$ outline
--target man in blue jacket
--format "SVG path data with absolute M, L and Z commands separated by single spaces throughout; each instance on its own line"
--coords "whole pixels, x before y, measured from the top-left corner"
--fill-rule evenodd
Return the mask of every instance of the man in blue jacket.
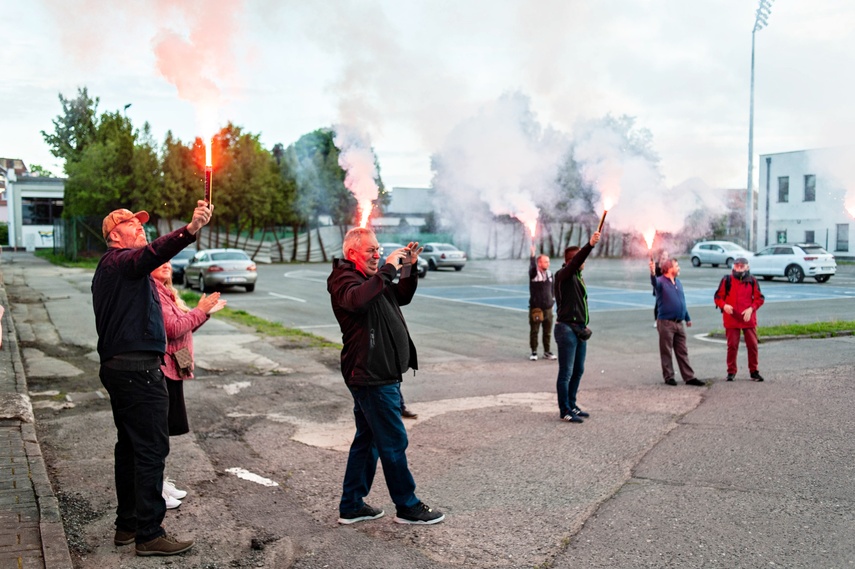
M 661 276 L 655 277 L 655 264 L 650 260 L 650 278 L 656 297 L 658 307 L 657 324 L 661 364 L 664 381 L 669 385 L 676 385 L 672 354 L 676 357 L 682 378 L 686 385 L 701 386 L 706 385 L 696 378 L 688 359 L 687 337 L 683 322 L 688 327 L 692 326 L 682 285 L 678 278 L 680 265 L 676 259 L 666 259 L 660 263 Z
M 169 536 L 161 526 L 166 509 L 162 493 L 164 463 L 169 451 L 167 420 L 169 397 L 160 367 L 166 348 L 166 336 L 158 293 L 150 275 L 153 270 L 163 264 L 196 239 L 195 235 L 210 219 L 213 207 L 199 200 L 190 224 L 148 243 L 143 225 L 150 217 L 145 211 L 134 213 L 126 209 L 114 210 L 102 222 L 102 234 L 109 248 L 100 260 L 92 281 L 93 308 L 95 313 L 101 381 L 109 394 L 117 436 L 114 452 L 117 502 L 114 543 L 119 546 L 135 543 L 137 556 L 174 555 L 189 550 L 194 541 L 181 541 Z
M 418 368 L 417 355 L 400 308 L 412 300 L 418 284 L 417 271 L 411 271 L 423 249 L 413 242 L 388 254 L 385 263 L 380 267 L 380 245 L 370 229 L 353 228 L 345 237 L 342 249 L 345 259 L 335 259 L 327 284 L 333 310 L 343 335 L 341 359 L 342 376 L 353 397 L 356 431 L 348 457 L 339 509 L 339 524 L 350 524 L 383 517 L 384 511 L 364 503 L 364 497 L 370 493 L 379 456 L 389 493 L 396 506 L 395 522 L 405 524 L 434 524 L 444 520 L 444 514 L 427 506 L 415 494 L 415 483 L 408 467 L 406 453 L 408 438 L 401 416 L 400 384 L 404 371 Z M 399 265 L 402 269 L 400 282 L 394 283 Z

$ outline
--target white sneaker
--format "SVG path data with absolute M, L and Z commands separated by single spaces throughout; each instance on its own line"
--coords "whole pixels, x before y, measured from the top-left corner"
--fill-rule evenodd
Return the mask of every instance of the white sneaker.
M 166 505 L 166 509 L 174 509 L 179 507 L 182 503 L 180 500 L 176 499 L 169 495 L 164 491 L 162 495 Z
M 532 352 L 529 359 L 532 361 L 537 361 L 538 358 L 536 352 Z
M 175 499 L 180 500 L 184 499 L 187 495 L 187 492 L 176 488 L 172 479 L 166 478 L 163 484 L 163 490 L 164 496 L 169 496 Z

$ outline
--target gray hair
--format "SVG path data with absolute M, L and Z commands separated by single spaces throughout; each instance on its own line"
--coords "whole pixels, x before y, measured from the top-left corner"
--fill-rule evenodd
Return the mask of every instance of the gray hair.
M 350 249 L 354 249 L 359 247 L 364 237 L 374 236 L 375 235 L 373 231 L 367 228 L 355 227 L 346 233 L 342 246 L 342 253 L 345 259 L 347 258 L 347 251 Z

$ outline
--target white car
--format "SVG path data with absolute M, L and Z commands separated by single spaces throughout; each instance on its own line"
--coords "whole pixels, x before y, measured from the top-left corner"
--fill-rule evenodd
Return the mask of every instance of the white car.
M 691 250 L 690 257 L 693 267 L 699 267 L 705 263 L 717 267 L 722 264 L 730 268 L 735 258 L 742 257 L 749 258 L 754 254 L 735 243 L 727 241 L 703 241 L 696 244 Z
M 402 244 L 392 242 L 380 243 L 380 254 L 381 258 L 395 250 L 406 246 Z M 427 275 L 428 267 L 428 262 L 420 255 L 417 261 L 417 273 L 419 278 L 423 278 Z
M 819 283 L 827 282 L 836 272 L 837 267 L 834 256 L 823 249 L 820 245 L 813 243 L 803 243 L 789 244 L 785 243 L 772 245 L 761 250 L 749 259 L 751 274 L 762 277 L 766 280 L 770 280 L 775 277 L 786 277 L 790 283 L 801 283 L 806 276 L 812 277 Z

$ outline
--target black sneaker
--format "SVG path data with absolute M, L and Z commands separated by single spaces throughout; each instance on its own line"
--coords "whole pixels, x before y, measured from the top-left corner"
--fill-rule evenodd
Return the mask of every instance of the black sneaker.
M 577 407 L 576 407 L 572 409 L 572 412 L 578 416 L 583 418 L 587 418 L 590 417 L 590 414 L 584 411 Z
M 759 371 L 755 371 L 750 373 L 751 380 L 757 382 L 763 382 L 764 378 L 760 375 Z
M 725 380 L 729 382 L 734 381 L 735 377 L 735 374 L 728 373 Z
M 694 386 L 705 386 L 705 383 L 701 381 L 696 378 L 693 378 L 685 382 L 687 384 L 685 385 Z
M 672 386 L 676 386 L 677 384 L 675 379 L 673 378 L 669 378 L 671 379 L 666 379 L 665 382 L 668 385 Z
M 346 525 L 353 524 L 362 521 L 377 519 L 384 516 L 385 512 L 380 509 L 374 508 L 367 504 L 364 504 L 359 510 L 346 513 L 341 513 L 337 523 Z
M 401 416 L 404 418 L 414 419 L 418 418 L 418 414 L 411 411 L 408 407 L 404 406 L 401 410 Z
M 419 502 L 416 506 L 409 508 L 397 508 L 397 514 L 393 521 L 402 524 L 413 524 L 428 525 L 438 523 L 444 519 L 445 515 L 439 511 L 435 511 L 422 502 Z
M 576 414 L 576 413 L 571 410 L 570 412 L 562 417 L 561 420 L 565 422 L 578 423 L 584 423 L 583 419 Z

